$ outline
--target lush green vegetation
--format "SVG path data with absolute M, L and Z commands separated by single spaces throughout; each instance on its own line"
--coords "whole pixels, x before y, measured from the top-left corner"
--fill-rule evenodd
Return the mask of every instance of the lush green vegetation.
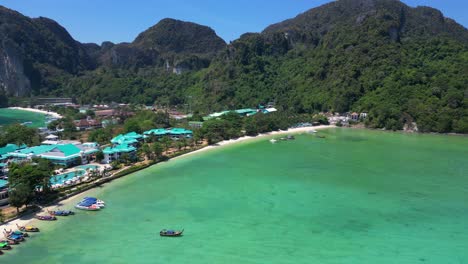
M 18 124 L 13 124 L 4 127 L 0 132 L 0 147 L 4 146 L 8 144 L 15 144 L 19 146 L 23 144 L 30 146 L 36 145 L 40 144 L 41 140 L 40 136 L 36 128 L 31 128 Z
M 50 189 L 50 178 L 53 172 L 54 166 L 50 161 L 43 159 L 35 159 L 29 163 L 12 163 L 9 168 L 9 196 L 10 204 L 18 209 L 25 205 L 30 205 L 33 203 L 45 203 L 56 197 L 54 192 Z
M 33 66 L 35 92 L 42 95 L 67 96 L 75 97 L 79 103 L 115 102 L 153 104 L 194 110 L 201 113 L 255 106 L 260 103 L 273 102 L 282 112 L 311 114 L 323 111 L 338 112 L 356 111 L 369 113 L 366 125 L 375 128 L 399 129 L 416 122 L 420 131 L 468 133 L 468 103 L 467 98 L 468 74 L 468 31 L 453 21 L 444 18 L 439 11 L 425 7 L 411 8 L 396 0 L 339 0 L 306 12 L 295 18 L 271 26 L 259 34 L 246 34 L 225 47 L 208 28 L 167 19 L 143 33 L 131 44 L 80 45 L 77 49 L 89 55 L 75 61 L 69 46 L 62 66 L 52 54 Z M 141 119 L 135 118 L 127 124 L 126 131 L 140 131 L 156 122 L 137 123 Z M 224 124 L 208 122 L 207 127 L 225 128 L 230 136 L 237 133 Z M 30 60 L 36 55 L 47 54 L 44 47 L 37 47 Z M 43 21 L 44 32 L 56 27 Z M 263 124 L 251 124 L 247 129 L 254 131 Z M 177 65 L 183 74 L 172 74 Z M 67 35 L 62 34 L 56 37 L 63 41 L 67 39 Z M 155 46 L 161 56 L 149 48 Z M 169 36 L 171 30 L 178 34 Z M 218 51 L 216 57 L 210 50 Z

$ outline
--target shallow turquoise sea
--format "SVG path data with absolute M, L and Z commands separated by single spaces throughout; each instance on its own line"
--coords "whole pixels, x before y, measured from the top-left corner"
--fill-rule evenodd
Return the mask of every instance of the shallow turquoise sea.
M 295 140 L 272 144 L 265 138 L 219 148 L 200 154 L 183 157 L 127 176 L 91 193 L 106 201 L 108 207 L 99 212 L 79 212 L 74 216 L 40 224 L 42 232 L 34 235 L 26 242 L 0 257 L 0 263 L 284 263 L 468 263 L 468 138 L 459 136 L 421 135 L 350 129 L 332 129 L 319 132 L 325 139 L 308 134 L 297 136 Z M 164 228 L 186 229 L 182 238 L 161 238 L 157 233 Z
M 45 126 L 45 116 L 44 114 L 21 110 L 4 108 L 0 108 L 0 126 L 4 126 L 10 124 L 17 123 L 32 122 L 32 124 L 28 124 L 28 126 L 33 127 L 41 127 Z

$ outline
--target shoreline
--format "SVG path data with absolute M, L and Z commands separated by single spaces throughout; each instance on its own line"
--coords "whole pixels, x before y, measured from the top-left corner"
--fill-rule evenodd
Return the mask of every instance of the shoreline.
M 213 149 L 238 143 L 277 135 L 292 134 L 305 133 L 312 130 L 321 130 L 330 128 L 334 128 L 337 126 L 329 125 L 322 125 L 320 126 L 313 126 L 297 128 L 291 128 L 287 130 L 278 131 L 274 131 L 260 134 L 256 136 L 246 136 L 235 139 L 221 141 L 214 145 L 210 145 L 194 151 L 175 157 L 167 161 L 174 160 L 194 154 L 204 152 Z M 43 207 L 40 211 L 20 217 L 4 223 L 0 227 L 2 229 L 4 228 L 8 230 L 10 229 L 17 230 L 16 224 L 23 226 L 29 225 L 37 220 L 33 216 L 40 214 L 47 214 L 47 210 L 51 211 L 56 209 L 60 207 L 66 207 L 70 206 L 71 202 L 77 199 L 80 195 L 85 195 L 97 189 L 94 187 L 90 189 L 83 192 L 78 193 L 67 198 L 59 201 L 49 206 Z
M 63 117 L 59 114 L 55 112 L 53 112 L 42 110 L 32 108 L 14 107 L 8 107 L 8 109 L 19 110 L 25 111 L 38 113 L 46 115 L 49 115 L 55 118 L 61 118 Z

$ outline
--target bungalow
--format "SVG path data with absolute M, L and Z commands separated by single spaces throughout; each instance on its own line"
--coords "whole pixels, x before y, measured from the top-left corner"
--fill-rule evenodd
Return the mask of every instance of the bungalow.
M 100 128 L 102 127 L 102 123 L 100 121 L 91 119 L 83 119 L 79 120 L 75 120 L 74 122 L 76 129 L 76 130 L 80 131 L 92 129 Z
M 194 128 L 201 128 L 203 126 L 203 122 L 197 121 L 191 121 L 187 124 L 191 127 Z
M 158 129 L 154 129 L 147 131 L 146 130 L 143 134 L 147 136 L 154 136 L 159 139 L 165 136 L 169 136 L 172 140 L 177 140 L 183 137 L 188 138 L 192 138 L 193 133 L 191 130 L 187 130 L 183 128 L 162 129 Z
M 103 162 L 108 164 L 114 162 L 112 161 L 120 160 L 122 154 L 127 153 L 131 159 L 137 158 L 136 157 L 136 150 L 137 150 L 134 146 L 125 144 L 121 144 L 113 147 L 108 147 L 103 150 L 104 158 Z
M 49 160 L 55 164 L 64 166 L 68 167 L 74 165 L 82 164 L 86 164 L 92 157 L 95 153 L 99 151 L 97 144 L 93 143 L 87 143 L 83 144 L 76 144 L 78 145 L 70 144 L 42 145 L 18 150 L 9 153 L 9 158 L 16 162 L 22 162 L 20 161 L 30 160 L 35 157 L 45 158 Z
M 161 128 L 157 129 L 154 129 L 147 131 L 146 130 L 143 134 L 148 137 L 149 136 L 153 136 L 157 138 L 161 138 L 167 135 L 168 135 L 168 130 Z
M 122 144 L 136 146 L 138 143 L 140 141 L 145 137 L 135 132 L 131 132 L 126 134 L 121 134 L 111 139 L 111 143 L 115 145 L 124 145 Z
M 8 182 L 7 180 L 0 179 L 0 206 L 7 205 L 9 203 L 8 194 L 8 190 L 7 186 Z
M 194 133 L 190 130 L 188 130 L 181 128 L 173 128 L 169 130 L 168 129 L 169 136 L 170 134 L 171 139 L 176 140 L 183 138 L 183 137 L 188 138 L 192 138 L 193 134 Z
M 279 111 L 275 108 L 271 107 L 269 108 L 264 109 L 261 111 L 265 114 L 272 113 L 272 112 L 276 112 Z
M 256 109 L 248 108 L 246 109 L 240 109 L 233 111 L 236 113 L 240 115 L 241 116 L 247 116 L 254 115 L 258 112 L 257 111 Z
M 352 121 L 358 121 L 359 119 L 359 114 L 355 112 L 353 112 L 350 116 Z

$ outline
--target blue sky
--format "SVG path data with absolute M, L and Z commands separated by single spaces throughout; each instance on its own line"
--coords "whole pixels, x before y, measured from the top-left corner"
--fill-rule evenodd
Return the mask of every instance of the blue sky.
M 292 17 L 311 8 L 330 2 L 330 0 L 195 0 L 180 0 L 176 1 L 160 0 L 33 0 L 1 0 L 0 4 L 31 17 L 41 16 L 50 18 L 55 20 L 65 27 L 75 39 L 81 42 L 91 42 L 100 43 L 107 40 L 114 42 L 131 42 L 137 35 L 163 18 L 169 17 L 210 26 L 224 39 L 228 42 L 237 38 L 242 34 L 248 32 L 259 32 L 269 25 Z M 468 28 L 468 0 L 402 0 L 410 6 L 422 5 L 435 7 L 443 12 L 446 17 L 452 18 Z

